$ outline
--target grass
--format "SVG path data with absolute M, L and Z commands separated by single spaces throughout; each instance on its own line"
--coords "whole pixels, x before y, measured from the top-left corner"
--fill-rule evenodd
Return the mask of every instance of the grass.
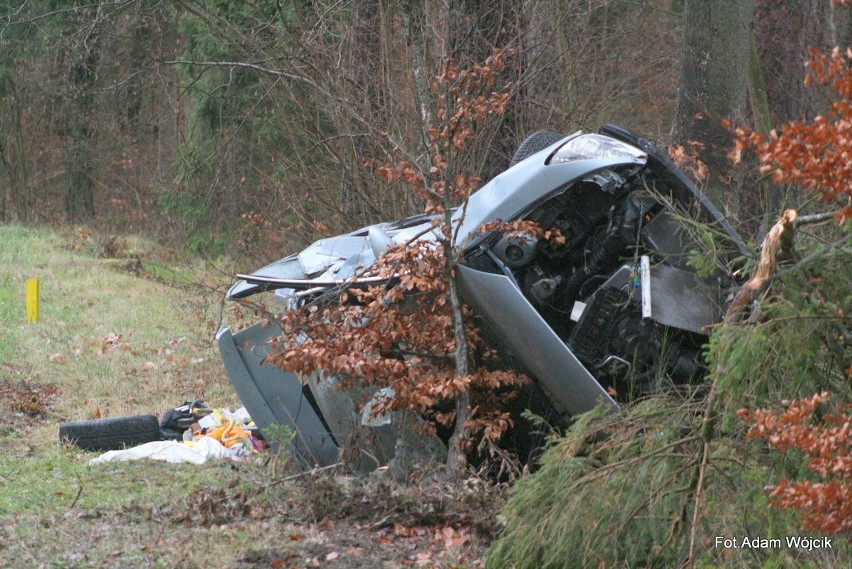
M 226 282 L 219 276 L 218 289 L 193 291 L 133 275 L 108 262 L 68 249 L 60 236 L 35 230 L 7 226 L 0 228 L 0 259 L 3 307 L 0 316 L 0 359 L 30 382 L 59 384 L 63 394 L 53 412 L 67 420 L 91 418 L 99 412 L 102 417 L 121 416 L 135 410 L 160 414 L 166 407 L 180 404 L 184 398 L 207 397 L 222 405 L 237 404 L 212 342 L 218 324 L 208 311 L 220 301 Z M 39 278 L 41 291 L 40 320 L 36 323 L 25 322 L 24 281 L 28 278 Z
M 276 541 L 271 534 L 265 538 L 262 529 L 265 519 L 252 519 L 253 512 L 192 523 L 197 496 L 213 496 L 218 489 L 222 496 L 240 496 L 245 503 L 251 502 L 250 478 L 222 466 L 173 465 L 146 461 L 91 467 L 87 466 L 88 454 L 55 447 L 37 450 L 29 456 L 2 459 L 0 470 L 4 496 L 0 500 L 1 537 L 0 558 L 12 566 L 77 567 L 202 567 L 229 557 L 243 549 L 260 544 L 273 545 Z M 269 518 L 265 511 L 257 508 L 257 517 Z M 29 560 L 22 564 L 11 560 Z
M 218 406 L 240 406 L 220 362 L 213 340 L 220 318 L 220 301 L 229 279 L 221 275 L 210 276 L 205 287 L 174 286 L 163 278 L 144 278 L 123 270 L 123 260 L 98 258 L 76 239 L 47 230 L 0 225 L 0 382 L 9 394 L 20 388 L 45 396 L 36 412 L 24 413 L 8 397 L 0 401 L 0 567 L 217 567 L 247 548 L 277 543 L 279 537 L 260 528 L 272 514 L 262 507 L 264 495 L 251 491 L 267 473 L 263 465 L 246 464 L 239 470 L 221 465 L 172 465 L 150 461 L 91 466 L 87 462 L 96 455 L 60 445 L 57 430 L 63 421 L 142 414 L 158 414 L 185 401 L 201 397 Z M 41 281 L 40 320 L 34 324 L 26 322 L 24 282 L 30 277 Z M 203 511 L 206 518 L 193 521 L 192 512 L 205 497 L 215 496 L 221 504 Z M 148 263 L 144 250 L 154 251 L 153 245 L 137 242 L 134 247 Z M 226 508 L 238 496 L 240 508 Z M 227 515 L 216 520 L 216 507 Z

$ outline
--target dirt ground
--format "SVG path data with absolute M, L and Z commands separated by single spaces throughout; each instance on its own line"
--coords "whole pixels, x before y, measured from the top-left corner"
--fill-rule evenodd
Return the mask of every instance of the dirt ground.
M 380 482 L 329 478 L 321 478 L 300 484 L 300 491 L 308 496 L 309 509 L 319 513 L 321 508 L 331 507 L 320 520 L 285 524 L 280 528 L 288 544 L 279 548 L 247 551 L 238 558 L 240 568 L 324 567 L 339 568 L 420 567 L 481 567 L 485 548 L 494 536 L 496 512 L 490 507 L 486 510 L 474 507 L 474 503 L 453 500 L 449 493 L 437 500 L 438 486 L 433 484 L 431 493 L 424 487 L 402 487 Z M 467 496 L 472 497 L 477 490 Z
M 250 548 L 236 556 L 236 567 L 242 569 L 323 567 L 345 569 L 354 568 L 427 567 L 466 568 L 481 567 L 485 550 L 498 531 L 497 518 L 505 491 L 476 478 L 470 478 L 458 483 L 450 483 L 430 475 L 404 485 L 392 481 L 381 472 L 368 477 L 344 476 L 326 471 L 288 476 L 271 480 L 253 496 L 221 490 L 196 496 L 191 515 L 174 518 L 173 522 L 196 528 L 244 522 L 266 532 L 272 531 L 280 536 L 281 544 L 274 547 Z

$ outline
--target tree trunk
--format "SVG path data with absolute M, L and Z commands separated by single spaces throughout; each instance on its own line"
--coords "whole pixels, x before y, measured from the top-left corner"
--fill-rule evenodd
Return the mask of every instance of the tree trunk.
M 28 221 L 30 217 L 30 202 L 27 190 L 27 171 L 24 147 L 24 136 L 21 118 L 22 104 L 13 69 L 8 69 L 6 77 L 0 78 L 0 130 L 0 166 L 5 173 L 9 182 L 8 190 L 0 185 L 0 220 L 5 220 L 7 216 L 7 203 L 11 208 L 11 213 L 18 221 Z
M 456 411 L 455 426 L 448 445 L 447 468 L 448 474 L 455 479 L 461 479 L 467 466 L 467 459 L 464 446 L 470 435 L 470 430 L 467 425 L 471 412 L 471 402 L 470 391 L 467 389 L 457 396 L 455 404 Z M 449 291 L 453 314 L 456 349 L 455 360 L 456 375 L 461 378 L 466 378 L 469 374 L 469 356 L 466 333 L 461 301 L 458 291 L 458 284 L 456 279 L 450 271 Z M 453 267 L 458 260 L 448 256 L 447 261 L 448 267 Z M 450 243 L 446 243 L 444 247 L 449 247 Z
M 803 81 L 807 72 L 805 64 L 810 58 L 810 49 L 828 52 L 835 46 L 848 46 L 852 30 L 852 11 L 827 0 L 800 0 L 796 2 L 779 2 L 775 0 L 755 0 L 755 20 L 754 29 L 756 58 L 764 76 L 769 126 L 756 122 L 757 130 L 765 135 L 771 127 L 798 120 L 809 120 L 816 116 L 825 114 L 830 101 L 821 90 L 806 86 Z M 759 235 L 765 235 L 774 219 L 780 214 L 785 203 L 801 204 L 808 199 L 807 193 L 799 186 L 770 185 L 764 183 L 766 209 Z
M 6 220 L 6 191 L 3 178 L 0 176 L 0 224 Z M 5 167 L 4 153 L 4 149 L 2 140 L 0 140 L 0 163 L 3 163 Z
M 740 212 L 739 199 L 744 190 L 744 179 L 726 157 L 733 144 L 730 133 L 721 123 L 725 118 L 735 124 L 745 124 L 749 119 L 749 51 L 753 6 L 753 0 L 686 0 L 684 12 L 684 32 L 682 48 L 682 64 L 678 89 L 673 140 L 695 154 L 708 167 L 705 188 L 710 197 L 736 214 Z
M 803 83 L 806 71 L 805 63 L 809 58 L 809 50 L 813 48 L 826 52 L 835 46 L 847 46 L 850 38 L 850 10 L 837 6 L 829 0 L 800 0 L 796 2 L 778 2 L 774 0 L 755 0 L 755 32 L 760 60 L 766 76 L 767 90 L 775 125 L 792 121 L 809 119 L 825 111 L 826 100 L 818 90 L 806 87 Z
M 65 208 L 67 220 L 71 223 L 85 221 L 94 216 L 95 212 L 93 184 L 93 170 L 94 150 L 92 146 L 92 134 L 89 124 L 93 117 L 94 87 L 98 57 L 98 30 L 94 26 L 80 48 L 80 52 L 75 54 L 69 72 L 69 92 L 65 136 Z
M 65 166 L 65 209 L 67 221 L 72 223 L 85 221 L 93 217 L 95 212 L 92 175 L 93 171 L 92 161 L 91 134 L 87 124 L 88 116 L 70 112 L 68 116 L 66 125 Z

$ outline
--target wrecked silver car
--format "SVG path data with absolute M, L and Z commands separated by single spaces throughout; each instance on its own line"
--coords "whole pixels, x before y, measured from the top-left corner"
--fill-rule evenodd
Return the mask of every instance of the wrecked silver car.
M 567 136 L 548 131 L 536 132 L 519 147 L 509 168 L 471 196 L 466 208 L 453 214 L 459 243 L 466 243 L 464 261 L 458 275 L 462 294 L 508 363 L 529 375 L 554 411 L 567 418 L 601 405 L 617 406 L 619 399 L 656 390 L 661 381 L 688 382 L 703 375 L 701 349 L 712 325 L 722 320 L 725 296 L 733 281 L 724 267 L 700 276 L 688 261 L 701 242 L 682 220 L 687 217 L 715 226 L 725 238 L 729 259 L 748 252 L 738 234 L 693 182 L 651 143 L 618 126 L 606 125 L 597 133 L 577 133 Z M 272 424 L 287 425 L 296 433 L 290 451 L 303 465 L 328 465 L 339 461 L 340 448 L 356 434 L 368 444 L 373 468 L 389 461 L 404 443 L 426 452 L 440 450 L 441 442 L 407 435 L 406 418 L 377 420 L 359 408 L 350 394 L 336 390 L 333 378 L 301 378 L 262 362 L 281 330 L 273 319 L 235 333 L 223 328 L 217 336 L 224 364 L 237 392 L 261 431 Z M 398 222 L 376 224 L 345 235 L 320 240 L 301 251 L 239 278 L 226 295 L 235 300 L 273 290 L 286 309 L 352 279 L 360 268 L 369 267 L 390 244 L 405 244 L 414 238 L 431 239 L 429 217 L 417 216 Z M 538 239 L 479 230 L 489 222 L 524 219 L 558 229 L 565 240 L 558 245 Z

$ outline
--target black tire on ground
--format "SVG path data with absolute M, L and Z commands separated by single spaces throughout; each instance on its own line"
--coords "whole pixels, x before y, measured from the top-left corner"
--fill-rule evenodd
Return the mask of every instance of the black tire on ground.
M 552 131 L 546 130 L 541 130 L 532 134 L 525 139 L 518 148 L 512 158 L 509 166 L 511 167 L 532 155 L 566 137 L 566 135 Z
M 60 426 L 59 435 L 60 442 L 72 444 L 84 450 L 102 451 L 119 449 L 161 440 L 159 420 L 155 415 L 140 415 L 124 417 L 81 421 L 65 423 Z

